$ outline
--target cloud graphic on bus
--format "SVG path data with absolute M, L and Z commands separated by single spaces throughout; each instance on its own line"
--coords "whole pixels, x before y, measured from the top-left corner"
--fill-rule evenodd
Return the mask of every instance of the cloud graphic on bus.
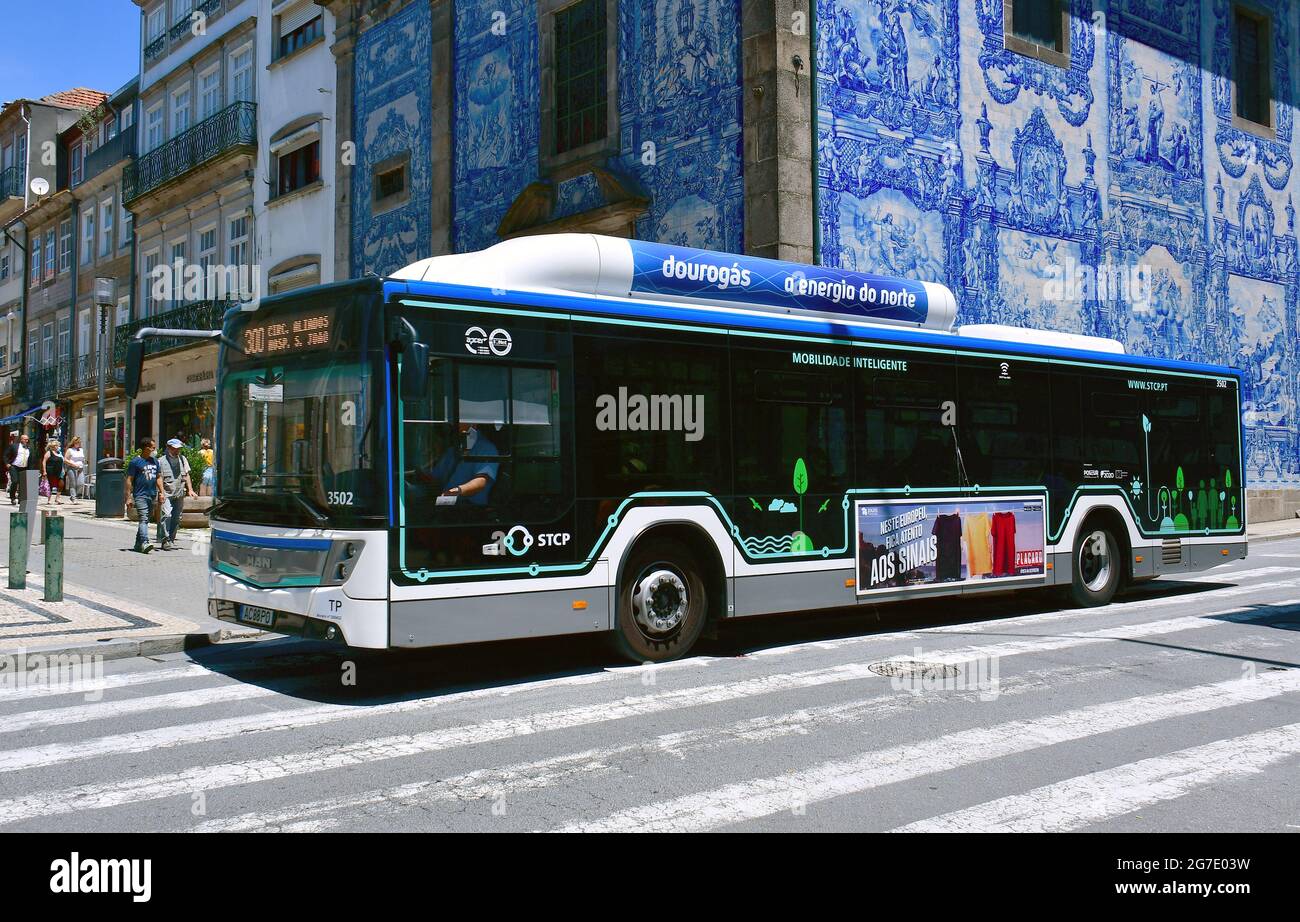
M 793 513 L 797 511 L 795 504 L 785 501 L 780 498 L 774 498 L 768 508 L 769 511 L 784 513 Z

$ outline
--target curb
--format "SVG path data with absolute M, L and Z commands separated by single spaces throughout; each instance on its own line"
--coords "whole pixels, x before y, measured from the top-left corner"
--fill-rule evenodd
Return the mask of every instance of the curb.
M 21 655 L 27 661 L 25 668 L 29 671 L 39 667 L 31 665 L 31 658 L 80 657 L 98 657 L 105 661 L 176 653 L 208 646 L 231 640 L 254 640 L 279 636 L 256 630 L 223 629 L 207 632 L 193 632 L 181 634 L 157 635 L 139 638 L 112 638 L 101 641 L 85 642 L 29 648 L 8 652 L 0 651 L 0 657 Z
M 1253 536 L 1247 535 L 1247 541 L 1252 544 L 1300 538 L 1300 528 L 1298 530 L 1291 532 L 1268 534 Z

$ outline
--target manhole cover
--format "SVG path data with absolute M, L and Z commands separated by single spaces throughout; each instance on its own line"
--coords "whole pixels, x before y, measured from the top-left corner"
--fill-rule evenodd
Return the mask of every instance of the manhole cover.
M 870 664 L 868 668 L 873 672 L 886 677 L 897 678 L 901 677 L 920 678 L 947 678 L 956 677 L 959 673 L 958 666 L 947 664 L 928 663 L 910 660 L 891 660 Z

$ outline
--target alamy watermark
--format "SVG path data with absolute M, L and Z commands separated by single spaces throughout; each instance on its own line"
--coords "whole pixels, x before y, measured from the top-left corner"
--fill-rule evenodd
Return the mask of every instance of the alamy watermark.
M 47 695 L 66 694 L 83 694 L 86 701 L 98 701 L 103 698 L 104 674 L 102 655 L 56 654 L 28 654 L 21 651 L 15 654 L 0 655 L 0 691 L 26 691 L 30 693 Z
M 187 263 L 181 259 L 170 264 L 156 266 L 149 271 L 150 297 L 155 304 L 169 302 L 220 301 L 253 302 L 260 297 L 260 267 L 256 265 L 236 265 Z
M 698 442 L 704 437 L 704 395 L 658 394 L 630 394 L 627 387 L 620 387 L 617 394 L 601 394 L 596 397 L 596 428 L 601 431 L 682 431 L 686 442 Z
M 1152 267 L 1146 264 L 1120 265 L 1107 261 L 1094 266 L 1077 262 L 1072 257 L 1066 257 L 1063 262 L 1049 265 L 1043 269 L 1044 284 L 1043 297 L 1047 301 L 1080 303 L 1095 300 L 1102 303 L 1127 303 L 1134 311 L 1141 312 L 1149 310 L 1152 291 Z

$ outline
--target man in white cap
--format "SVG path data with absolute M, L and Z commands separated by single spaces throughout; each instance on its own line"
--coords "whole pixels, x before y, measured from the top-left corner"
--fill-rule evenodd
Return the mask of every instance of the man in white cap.
M 166 452 L 160 460 L 158 478 L 164 506 L 159 515 L 158 540 L 161 550 L 171 550 L 176 548 L 176 536 L 182 514 L 185 498 L 195 496 L 192 485 L 188 460 L 181 451 L 183 444 L 179 439 L 173 438 L 166 443 Z

